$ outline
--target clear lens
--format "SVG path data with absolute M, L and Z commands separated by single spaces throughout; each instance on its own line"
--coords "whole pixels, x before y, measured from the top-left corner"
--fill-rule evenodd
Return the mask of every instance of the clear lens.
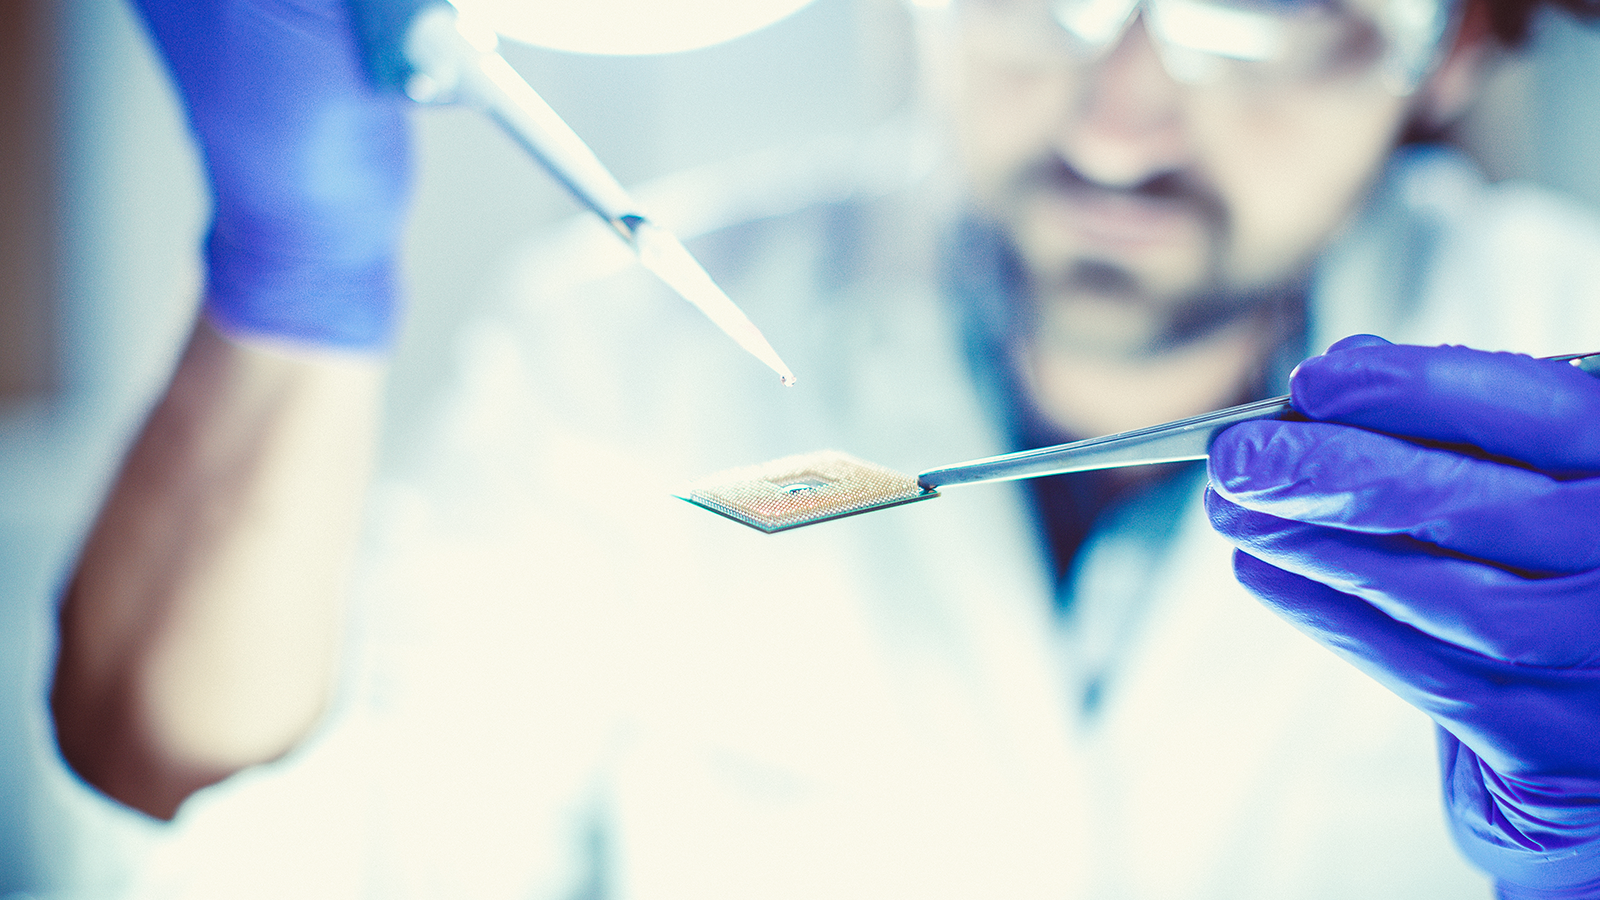
M 1150 26 L 1175 77 L 1201 82 L 1222 80 L 1261 85 L 1296 83 L 1361 76 L 1379 70 L 1391 45 L 1370 16 L 1322 5 L 1280 5 L 1274 8 L 1245 8 L 1193 0 L 1150 0 Z M 1179 59 L 1187 65 L 1172 65 Z
M 1157 37 L 1168 45 L 1232 60 L 1262 62 L 1284 58 L 1289 48 L 1293 24 L 1286 16 L 1192 0 L 1161 0 L 1152 4 L 1152 28 Z
M 1136 15 L 1142 14 L 1172 76 L 1191 83 L 1272 86 L 1379 74 L 1396 94 L 1412 91 L 1432 67 L 1450 20 L 1452 0 L 1094 0 L 958 0 L 958 10 L 970 37 L 995 56 L 1014 61 L 1091 60 L 1115 43 Z
M 1120 35 L 1138 4 L 1137 0 L 1061 0 L 1051 5 L 1052 14 L 1061 27 L 1085 46 L 1098 48 L 1109 44 Z

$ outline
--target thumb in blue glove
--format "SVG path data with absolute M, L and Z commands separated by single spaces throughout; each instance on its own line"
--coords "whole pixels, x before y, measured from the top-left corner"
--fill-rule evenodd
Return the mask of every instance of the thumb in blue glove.
M 345 0 L 140 0 L 140 7 L 173 72 L 209 172 L 216 207 L 206 249 L 208 268 L 206 316 L 224 332 L 359 350 L 381 350 L 392 342 L 396 320 L 397 247 L 411 188 L 409 133 L 401 97 L 376 90 L 363 67 Z
M 1239 580 L 1288 620 L 1383 683 L 1437 722 L 1446 807 L 1459 845 L 1471 860 L 1497 878 L 1503 898 L 1600 897 L 1600 514 L 1600 382 L 1565 363 L 1451 347 L 1407 347 L 1365 336 L 1347 340 L 1299 367 L 1291 381 L 1295 408 L 1311 420 L 1243 423 L 1219 436 L 1212 449 L 1207 503 L 1213 526 L 1239 547 L 1234 563 Z

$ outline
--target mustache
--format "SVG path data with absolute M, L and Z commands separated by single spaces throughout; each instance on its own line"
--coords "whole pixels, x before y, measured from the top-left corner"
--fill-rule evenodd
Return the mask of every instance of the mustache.
M 1083 174 L 1059 156 L 1052 154 L 1041 158 L 1021 169 L 1014 179 L 1013 187 L 1021 194 L 1039 191 L 1091 197 L 1097 196 L 1120 197 L 1186 207 L 1196 214 L 1219 236 L 1226 232 L 1228 224 L 1227 208 L 1220 195 L 1191 170 L 1179 169 L 1159 171 L 1133 185 L 1106 185 Z

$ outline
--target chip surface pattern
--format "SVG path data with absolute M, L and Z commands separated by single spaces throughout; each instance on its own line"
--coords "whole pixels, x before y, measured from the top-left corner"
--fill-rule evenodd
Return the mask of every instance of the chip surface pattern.
M 826 450 L 781 458 L 757 465 L 723 471 L 695 481 L 677 495 L 685 500 L 769 533 L 821 521 L 936 496 L 938 492 L 921 487 L 916 478 L 838 451 Z

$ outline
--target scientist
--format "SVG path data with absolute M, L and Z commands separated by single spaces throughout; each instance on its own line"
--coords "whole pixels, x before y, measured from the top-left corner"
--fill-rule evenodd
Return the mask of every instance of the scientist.
M 1416 715 L 1249 605 L 1228 602 L 1227 538 L 1240 583 L 1436 722 L 1449 832 L 1505 897 L 1600 897 L 1600 692 L 1593 475 L 1600 472 L 1600 383 L 1563 363 L 1343 334 L 1550 354 L 1600 347 L 1600 226 L 1530 188 L 1490 188 L 1440 138 L 1473 101 L 1496 54 L 1523 40 L 1539 4 L 1502 0 L 1361 0 L 1311 4 L 957 0 L 917 10 L 924 65 L 956 164 L 919 187 L 824 203 L 710 236 L 704 258 L 759 318 L 803 379 L 792 400 L 728 385 L 747 380 L 649 302 L 581 323 L 594 301 L 486 327 L 462 385 L 450 490 L 497 507 L 571 504 L 557 528 L 575 560 L 510 561 L 525 594 L 669 596 L 672 646 L 638 637 L 650 680 L 595 705 L 638 706 L 582 830 L 611 891 L 627 896 L 1458 896 L 1479 882 L 1449 856 Z M 185 100 L 215 191 L 204 306 L 187 348 L 111 490 L 64 601 L 52 706 L 62 755 L 87 782 L 128 806 L 168 819 L 197 791 L 296 750 L 321 720 L 341 669 L 342 624 L 373 454 L 386 351 L 397 328 L 396 250 L 411 181 L 405 110 L 365 80 L 341 1 L 147 0 L 142 7 Z M 1288 388 L 1305 420 L 1236 427 L 1213 450 L 1204 502 L 1194 468 L 1052 479 L 861 517 L 777 544 L 683 506 L 636 530 L 528 475 L 530 453 L 558 457 L 557 433 L 631 449 L 680 475 L 828 441 L 905 468 L 1142 426 Z M 573 291 L 587 300 L 648 292 L 624 273 Z M 601 558 L 657 562 L 637 585 Z M 498 784 L 511 796 L 538 778 L 509 766 Z M 495 364 L 495 393 L 471 370 Z

